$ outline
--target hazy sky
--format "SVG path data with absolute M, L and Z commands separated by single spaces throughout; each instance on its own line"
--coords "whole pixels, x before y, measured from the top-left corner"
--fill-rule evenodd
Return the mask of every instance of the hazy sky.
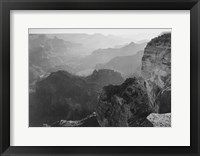
M 150 39 L 154 37 L 159 35 L 164 32 L 171 32 L 171 29 L 145 29 L 137 28 L 131 29 L 133 28 L 119 29 L 99 29 L 88 28 L 86 29 L 45 29 L 36 29 L 31 28 L 30 30 L 29 28 L 29 34 L 57 34 L 74 33 L 79 33 L 92 34 L 90 35 L 99 33 L 105 35 L 112 35 L 125 37 L 129 38 L 133 38 L 133 40 L 138 41 L 144 39 Z

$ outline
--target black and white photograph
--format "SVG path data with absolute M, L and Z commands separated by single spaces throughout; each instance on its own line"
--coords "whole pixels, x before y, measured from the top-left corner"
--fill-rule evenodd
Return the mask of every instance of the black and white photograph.
M 60 29 L 56 28 L 29 28 L 29 47 L 28 45 L 29 57 L 29 127 L 171 127 L 171 35 L 172 31 L 171 28 L 75 28 L 64 28 Z

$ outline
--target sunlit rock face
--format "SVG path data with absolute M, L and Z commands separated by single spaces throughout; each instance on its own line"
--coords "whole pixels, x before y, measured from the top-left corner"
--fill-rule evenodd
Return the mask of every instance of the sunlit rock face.
M 144 54 L 142 60 L 142 71 L 144 79 L 146 79 L 146 86 L 151 102 L 154 103 L 154 112 L 161 113 L 166 113 L 171 112 L 171 33 L 167 33 L 169 34 L 164 34 L 151 40 L 147 45 L 144 51 Z
M 151 113 L 166 113 L 171 112 L 171 34 L 164 34 L 151 40 L 147 45 L 144 51 L 144 54 L 142 58 L 142 77 L 126 79 L 122 85 L 115 86 L 111 85 L 104 87 L 99 98 L 96 113 L 97 111 L 97 119 L 100 125 L 101 126 L 118 127 L 149 127 L 158 125 L 155 117 L 150 118 L 151 120 L 150 122 L 148 117 Z M 167 126 L 169 126 L 169 124 L 162 123 Z M 171 116 L 168 117 L 171 119 Z
M 153 125 L 155 127 L 171 127 L 171 113 L 167 113 L 163 114 L 151 113 L 153 114 L 150 114 L 147 118 Z
M 123 84 L 119 86 L 115 86 L 111 85 L 104 87 L 102 92 L 100 96 L 97 108 L 97 118 L 100 125 L 104 127 L 126 127 L 130 126 L 135 127 L 141 126 L 139 127 L 145 126 L 145 127 L 149 126 L 153 126 L 146 118 L 152 111 L 153 106 L 150 103 L 146 89 L 144 85 L 145 83 L 142 79 L 130 78 L 123 83 Z

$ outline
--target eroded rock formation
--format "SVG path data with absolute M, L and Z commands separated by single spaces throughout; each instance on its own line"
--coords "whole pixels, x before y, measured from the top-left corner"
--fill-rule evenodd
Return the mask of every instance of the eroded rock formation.
M 29 116 L 30 122 L 30 126 L 39 126 L 43 124 L 43 123 L 50 124 L 57 121 L 64 120 L 72 120 L 74 121 L 83 119 L 86 116 L 90 114 L 95 111 L 98 100 L 98 95 L 100 91 L 104 85 L 113 84 L 120 84 L 124 81 L 120 74 L 111 70 L 100 70 L 98 71 L 94 71 L 93 74 L 87 77 L 82 77 L 71 74 L 65 71 L 61 71 L 53 72 L 48 75 L 37 82 L 35 88 L 35 92 L 31 93 L 29 97 L 30 101 L 30 105 L 29 109 L 30 111 Z
M 147 118 L 151 113 L 166 113 L 171 112 L 171 35 L 169 32 L 168 34 L 164 34 L 151 40 L 147 45 L 144 51 L 144 55 L 142 59 L 142 77 L 138 78 L 130 78 L 125 81 L 122 85 L 116 86 L 111 85 L 104 87 L 102 92 L 99 98 L 97 109 L 97 118 L 100 125 L 103 126 L 115 127 L 116 126 L 124 127 L 129 126 L 140 127 L 144 126 L 146 127 L 151 126 L 155 126 L 156 124 L 149 121 Z
M 168 113 L 162 114 L 153 113 L 151 114 L 146 118 L 153 124 L 154 127 L 170 127 L 171 125 L 171 113 Z
M 97 108 L 97 118 L 99 122 L 100 125 L 104 127 L 106 126 L 113 127 L 118 127 L 136 126 L 134 127 L 143 126 L 152 126 L 152 124 L 148 121 L 147 121 L 146 117 L 152 112 L 153 106 L 150 102 L 145 85 L 144 87 L 145 83 L 146 82 L 141 79 L 132 78 L 128 78 L 123 84 L 119 86 L 115 86 L 111 85 L 104 87 L 101 95 L 100 96 Z
M 158 37 L 151 40 L 147 45 L 144 51 L 144 55 L 142 59 L 142 71 L 144 79 L 147 81 L 147 88 L 150 99 L 152 103 L 154 103 L 155 107 L 154 111 L 158 113 L 166 113 L 171 112 L 171 35 L 169 32 L 168 34 L 164 34 Z

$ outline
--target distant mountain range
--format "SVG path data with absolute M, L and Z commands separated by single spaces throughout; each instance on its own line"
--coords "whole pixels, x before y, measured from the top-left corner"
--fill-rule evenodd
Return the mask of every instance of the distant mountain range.
M 171 126 L 171 114 L 161 115 L 157 114 L 171 113 L 171 33 L 166 33 L 154 38 L 149 42 L 145 48 L 143 57 L 142 58 L 142 77 L 127 78 L 122 85 L 110 85 L 103 87 L 98 103 L 96 111 L 98 121 L 101 127 L 148 127 L 157 126 L 161 127 L 163 126 L 167 127 Z
M 155 115 L 151 121 L 148 117 L 153 113 L 171 113 L 171 34 L 167 33 L 156 37 L 147 43 L 137 43 L 121 44 L 115 45 L 115 48 L 103 48 L 95 50 L 89 55 L 85 57 L 77 57 L 71 54 L 74 49 L 84 49 L 87 44 L 78 43 L 74 43 L 58 36 L 49 35 L 31 35 L 29 39 L 29 79 L 30 83 L 29 90 L 29 126 L 34 127 L 45 125 L 58 126 L 108 126 L 112 127 L 121 126 L 145 127 L 157 125 L 154 121 Z M 88 39 L 90 41 L 98 41 L 104 35 L 96 34 Z M 87 35 L 80 34 L 74 37 L 74 40 L 85 40 Z M 129 76 L 139 71 L 141 72 L 141 77 Z M 167 126 L 169 126 L 171 121 L 171 114 L 167 118 Z M 88 46 L 96 43 L 90 42 Z M 97 42 L 97 47 L 101 44 Z M 163 125 L 164 120 L 159 125 Z M 125 81 L 124 74 L 127 79 Z M 92 73 L 89 75 L 86 73 Z
M 113 48 L 101 49 L 95 50 L 92 54 L 88 56 L 83 59 L 82 60 L 79 66 L 77 66 L 76 70 L 79 71 L 81 71 L 89 69 L 94 69 L 97 64 L 103 64 L 108 63 L 108 62 L 116 57 L 129 56 L 137 54 L 138 51 L 144 50 L 146 43 L 138 44 L 131 42 L 131 43 L 123 47 L 119 48 Z
M 119 72 L 123 75 L 125 76 L 126 75 L 130 75 L 138 71 L 140 71 L 142 62 L 143 51 L 142 50 L 138 52 L 134 55 L 126 56 L 118 56 L 112 59 L 108 62 L 104 64 L 97 64 L 95 68 L 98 69 L 111 69 Z
M 87 50 L 88 52 L 88 48 L 84 47 L 83 44 L 69 41 L 67 41 L 59 37 L 55 36 L 52 38 L 50 38 L 48 34 L 30 34 L 29 37 L 29 47 L 30 53 L 34 52 L 38 50 L 41 50 L 37 48 L 41 48 L 44 50 L 48 53 L 53 54 L 58 54 L 56 55 L 63 54 L 68 57 L 68 58 L 65 59 L 68 59 L 74 56 L 84 56 L 84 54 Z
M 84 55 L 90 55 L 92 51 L 93 51 L 100 48 L 104 49 L 109 48 L 113 48 L 118 45 L 124 45 L 131 42 L 133 40 L 124 37 L 111 35 L 105 35 L 97 33 L 95 34 L 74 33 L 68 33 L 64 34 L 48 34 L 47 36 L 50 38 L 54 38 L 55 36 L 59 38 L 69 42 L 76 43 L 83 45 L 83 46 L 88 48 L 88 51 L 85 51 Z
M 116 46 L 119 48 L 114 48 L 98 49 L 93 51 L 90 55 L 83 57 L 82 55 L 84 51 L 88 51 L 88 46 L 86 49 L 86 45 L 82 45 L 82 43 L 73 43 L 72 41 L 80 42 L 84 42 L 84 43 L 88 42 L 87 46 L 91 45 L 88 43 L 95 44 L 92 42 L 96 41 L 98 45 L 97 47 L 101 45 L 99 42 L 98 43 L 98 38 L 101 42 L 112 46 L 112 44 L 109 44 L 111 41 L 105 42 L 108 40 L 114 40 L 114 36 L 106 36 L 99 34 L 92 35 L 82 34 L 72 34 L 64 35 L 66 34 L 51 35 L 47 34 L 47 35 L 40 34 L 40 35 L 35 34 L 29 36 L 29 82 L 31 83 L 47 73 L 60 70 L 68 71 L 68 72 L 82 76 L 86 76 L 92 73 L 98 64 L 105 64 L 110 61 L 117 64 L 119 58 L 114 58 L 117 57 L 129 56 L 133 57 L 138 51 L 143 50 L 146 45 L 146 42 L 142 42 L 141 44 L 137 44 L 132 42 L 128 44 L 127 43 L 122 46 L 123 41 L 120 46 Z M 110 64 L 108 69 L 113 69 L 121 72 L 123 69 L 110 68 Z M 116 42 L 112 41 L 115 46 L 120 39 L 115 38 Z M 134 65 L 133 71 L 137 65 L 138 68 L 138 60 Z M 127 62 L 131 59 L 127 57 Z M 121 68 L 129 67 L 125 65 Z M 138 55 L 134 56 L 139 59 Z M 123 58 L 123 59 L 125 63 L 126 58 Z M 126 74 L 129 71 L 125 71 Z M 106 69 L 108 66 L 105 65 Z M 107 45 L 102 45 L 104 47 Z
M 73 55 L 78 51 L 81 55 L 81 50 L 85 50 L 83 46 L 80 44 L 68 42 L 63 40 L 56 37 L 55 37 L 51 39 L 49 38 L 45 35 L 30 35 L 29 38 L 29 80 L 30 84 L 32 82 L 47 72 L 49 72 L 57 70 L 65 70 L 69 72 L 73 72 L 73 68 L 69 64 L 73 64 L 74 60 L 78 60 L 81 58 Z

